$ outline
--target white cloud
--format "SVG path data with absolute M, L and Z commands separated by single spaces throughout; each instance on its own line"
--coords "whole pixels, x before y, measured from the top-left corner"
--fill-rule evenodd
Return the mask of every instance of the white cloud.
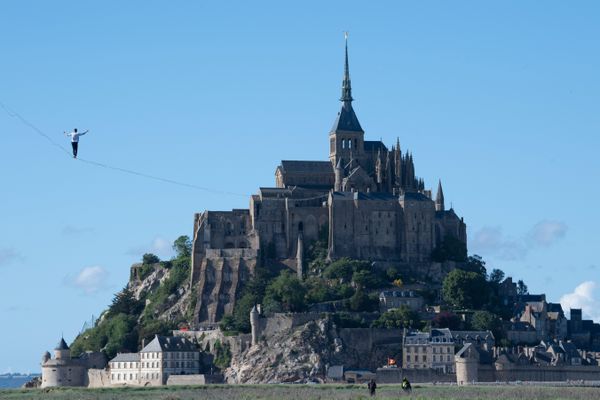
M 494 256 L 500 259 L 507 260 L 517 260 L 522 259 L 532 250 L 539 247 L 548 247 L 554 244 L 565 236 L 567 232 L 567 224 L 557 221 L 544 220 L 537 223 L 524 235 L 518 238 L 514 238 L 504 235 L 501 227 L 495 227 L 485 226 L 475 233 L 469 244 L 471 249 L 476 253 L 485 256 Z
M 586 281 L 577 286 L 572 293 L 565 294 L 560 298 L 560 302 L 564 310 L 568 312 L 572 308 L 581 308 L 584 318 L 591 318 L 596 322 L 600 322 L 600 287 L 595 281 Z
M 93 294 L 107 288 L 107 281 L 109 274 L 107 270 L 100 266 L 92 266 L 81 269 L 75 277 L 68 277 L 66 280 L 67 284 L 82 290 L 86 294 Z
M 565 223 L 558 221 L 543 220 L 536 224 L 531 230 L 529 234 L 529 237 L 533 244 L 546 247 L 551 245 L 565 236 L 567 232 L 568 228 Z
M 22 259 L 22 256 L 12 248 L 0 248 L 0 266 L 3 266 L 8 265 L 13 262 L 19 259 Z
M 146 245 L 138 246 L 132 248 L 127 251 L 126 254 L 134 256 L 141 256 L 145 253 L 152 253 L 158 256 L 162 259 L 167 259 L 171 257 L 175 254 L 174 250 L 172 248 L 173 241 L 170 241 L 162 237 L 158 236 L 152 240 L 152 242 Z
M 469 244 L 475 253 L 483 255 L 493 255 L 505 260 L 512 260 L 524 258 L 529 249 L 521 242 L 505 236 L 500 227 L 484 227 L 476 232 Z

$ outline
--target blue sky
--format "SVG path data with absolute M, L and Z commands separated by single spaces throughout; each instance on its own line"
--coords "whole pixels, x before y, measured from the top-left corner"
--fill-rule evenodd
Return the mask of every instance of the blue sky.
M 413 151 L 417 173 L 431 189 L 442 179 L 446 199 L 467 222 L 471 250 L 516 279 L 524 279 L 532 292 L 546 292 L 550 300 L 583 307 L 588 316 L 600 317 L 600 264 L 597 260 L 599 177 L 600 69 L 600 5 L 596 2 L 478 2 L 474 1 L 354 2 L 126 2 L 4 1 L 0 21 L 0 100 L 65 147 L 70 145 L 61 133 L 74 127 L 91 130 L 80 143 L 80 157 L 221 191 L 251 194 L 260 186 L 273 186 L 275 168 L 281 159 L 328 159 L 327 133 L 338 110 L 343 61 L 343 30 L 350 31 L 350 63 L 355 109 L 368 138 L 393 144 L 398 136 L 403 148 Z M 0 204 L 0 343 L 18 343 L 0 350 L 0 371 L 38 370 L 41 352 L 53 348 L 62 333 L 71 342 L 86 319 L 101 312 L 127 280 L 130 266 L 147 250 L 169 258 L 169 243 L 182 234 L 191 235 L 194 212 L 210 209 L 246 208 L 248 197 L 222 195 L 154 181 L 74 161 L 28 127 L 0 110 L 0 165 L 2 194 Z

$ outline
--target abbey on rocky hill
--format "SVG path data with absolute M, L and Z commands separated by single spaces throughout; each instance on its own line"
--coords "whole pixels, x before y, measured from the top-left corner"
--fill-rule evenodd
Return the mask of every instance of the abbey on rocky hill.
M 283 160 L 275 172 L 275 188 L 259 188 L 258 193 L 250 197 L 250 209 L 235 209 L 231 211 L 207 211 L 195 215 L 192 262 L 191 285 L 196 288 L 198 296 L 195 316 L 197 324 L 215 324 L 226 314 L 232 312 L 238 290 L 250 276 L 260 259 L 266 257 L 279 262 L 295 270 L 302 278 L 304 262 L 303 247 L 316 240 L 326 229 L 328 234 L 328 256 L 332 259 L 346 257 L 406 265 L 422 265 L 424 269 L 430 263 L 432 252 L 448 235 L 466 243 L 466 224 L 452 209 L 446 210 L 440 181 L 434 201 L 430 190 L 426 190 L 423 179 L 416 178 L 412 153 L 401 151 L 399 140 L 390 149 L 381 141 L 364 140 L 364 132 L 353 109 L 347 46 L 346 42 L 344 73 L 341 98 L 342 106 L 329 133 L 329 161 L 307 161 Z

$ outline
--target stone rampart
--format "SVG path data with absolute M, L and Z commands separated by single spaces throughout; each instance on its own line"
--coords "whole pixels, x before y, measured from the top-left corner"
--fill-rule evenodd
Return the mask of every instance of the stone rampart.
M 87 387 L 94 388 L 107 387 L 111 386 L 110 378 L 110 374 L 108 370 L 102 369 L 87 369 Z
M 376 377 L 377 383 L 401 383 L 403 378 L 405 377 L 412 383 L 443 382 L 456 382 L 456 375 L 454 374 L 443 373 L 433 369 L 412 369 L 390 368 L 378 368 L 376 372 L 377 378 Z
M 562 366 L 558 367 L 554 366 L 511 366 L 508 369 L 497 364 L 491 381 L 499 381 L 503 382 L 514 381 L 538 381 L 536 382 L 553 381 L 582 380 L 600 380 L 600 367 L 596 366 Z M 483 381 L 490 378 L 480 374 L 479 381 Z

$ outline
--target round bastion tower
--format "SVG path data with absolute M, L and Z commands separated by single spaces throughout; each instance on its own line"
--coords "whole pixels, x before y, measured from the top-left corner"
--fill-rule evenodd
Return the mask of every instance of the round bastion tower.
M 471 343 L 467 343 L 455 356 L 456 381 L 458 385 L 467 385 L 472 384 L 478 381 L 479 353 Z
M 41 366 L 42 372 L 42 377 L 41 388 L 51 387 L 74 386 L 84 386 L 85 381 L 86 369 L 81 363 L 79 359 L 72 359 L 69 347 L 62 337 L 60 341 L 54 350 L 54 358 L 51 358 L 48 352 L 44 353 Z

